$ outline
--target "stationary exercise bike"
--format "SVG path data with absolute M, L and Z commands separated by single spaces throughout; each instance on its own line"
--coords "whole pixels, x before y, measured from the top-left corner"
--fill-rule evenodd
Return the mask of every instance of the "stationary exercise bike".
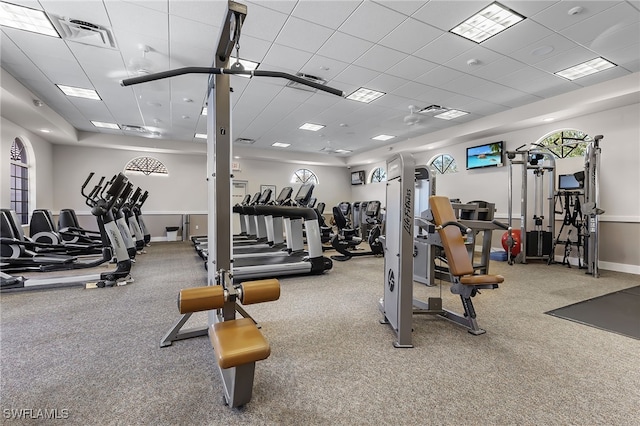
M 367 241 L 370 247 L 370 251 L 354 251 L 363 240 L 363 238 L 357 236 L 358 230 L 351 227 L 344 215 L 342 210 L 338 205 L 333 208 L 334 220 L 338 229 L 338 233 L 333 238 L 331 242 L 332 247 L 342 255 L 331 255 L 331 259 L 339 261 L 347 261 L 354 257 L 367 256 L 383 256 L 384 250 L 380 241 L 381 229 L 382 224 L 379 218 L 380 205 L 380 201 L 372 201 L 367 204 L 366 219 L 367 223 L 372 226 L 368 236 Z

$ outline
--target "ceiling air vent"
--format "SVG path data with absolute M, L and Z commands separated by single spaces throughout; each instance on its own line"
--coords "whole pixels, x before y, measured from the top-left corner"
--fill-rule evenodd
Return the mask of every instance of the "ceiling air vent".
M 438 105 L 430 105 L 417 111 L 417 113 L 422 114 L 436 114 L 448 111 L 448 108 L 443 107 Z
M 326 85 L 327 81 L 319 77 L 307 74 L 301 73 L 296 73 L 296 76 L 300 77 L 311 82 L 322 85 Z M 296 89 L 312 92 L 317 92 L 317 89 L 311 87 L 294 81 L 289 81 L 286 85 L 286 87 L 290 87 Z
M 122 130 L 140 133 L 149 133 L 148 129 L 142 126 L 132 125 L 122 124 L 121 127 Z
M 117 48 L 113 34 L 111 29 L 85 21 L 60 17 L 53 15 L 49 15 L 50 20 L 56 28 L 63 39 L 100 47 L 110 48 L 114 49 Z
M 253 144 L 257 141 L 255 139 L 243 138 L 237 138 L 233 141 L 236 143 L 244 144 L 249 145 Z

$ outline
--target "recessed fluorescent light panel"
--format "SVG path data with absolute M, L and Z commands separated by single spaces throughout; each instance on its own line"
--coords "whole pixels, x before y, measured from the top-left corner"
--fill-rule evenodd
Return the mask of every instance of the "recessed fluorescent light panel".
M 114 129 L 120 129 L 120 127 L 118 124 L 114 123 L 103 122 L 95 121 L 91 121 L 91 122 L 94 126 L 99 128 Z
M 285 148 L 290 146 L 290 144 L 286 143 L 284 143 L 276 142 L 272 144 L 272 146 L 277 147 Z
M 56 84 L 56 85 L 65 95 L 73 97 L 77 97 L 96 100 L 102 100 L 98 94 L 95 90 L 91 89 L 86 89 Z
M 525 18 L 521 15 L 503 6 L 496 2 L 494 2 L 462 23 L 450 30 L 450 32 L 461 36 L 477 43 L 480 43 L 501 32 L 521 21 Z
M 203 139 L 207 139 L 207 134 L 197 133 L 193 136 L 196 138 Z
M 304 130 L 317 131 L 325 127 L 324 125 L 315 124 L 311 123 L 304 123 L 303 125 L 298 128 Z
M 609 68 L 615 67 L 616 65 L 600 57 L 588 61 L 555 73 L 557 75 L 569 80 L 573 80 L 599 72 Z
M 382 96 L 386 94 L 385 93 L 361 87 L 346 97 L 348 99 L 349 99 L 365 103 L 369 103 Z
M 436 115 L 433 117 L 442 119 L 449 120 L 468 114 L 468 112 L 461 111 L 453 109 L 452 109 Z
M 202 108 L 201 115 L 205 115 L 206 117 L 207 113 L 207 106 L 205 106 Z
M 372 138 L 373 140 L 384 141 L 390 140 L 391 139 L 396 137 L 394 136 L 382 134 Z
M 0 1 L 0 25 L 23 30 L 60 38 L 59 34 L 55 29 L 44 11 L 11 4 Z
M 353 152 L 350 150 L 340 149 L 336 149 L 335 152 L 337 153 L 341 153 L 341 154 L 345 153 L 349 153 Z

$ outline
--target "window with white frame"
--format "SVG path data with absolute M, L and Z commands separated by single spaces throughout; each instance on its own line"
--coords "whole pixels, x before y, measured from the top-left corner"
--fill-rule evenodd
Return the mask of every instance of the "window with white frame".
M 21 224 L 28 224 L 29 200 L 29 164 L 25 146 L 19 138 L 15 138 L 11 146 L 10 159 L 10 209 L 14 210 Z
M 132 160 L 126 165 L 124 170 L 125 174 L 132 173 L 140 173 L 148 176 L 151 175 L 161 175 L 168 176 L 168 171 L 166 167 L 163 163 L 156 159 L 151 157 L 137 157 Z
M 533 148 L 544 148 L 552 153 L 556 158 L 583 157 L 587 146 L 593 139 L 585 133 L 577 130 L 565 129 L 550 134 L 542 138 L 538 143 L 534 144 Z
M 370 183 L 386 182 L 387 178 L 386 169 L 379 167 L 373 170 L 370 177 Z
M 454 158 L 448 154 L 440 154 L 433 158 L 430 164 L 433 168 L 439 174 L 454 173 L 458 172 L 457 165 Z
M 317 177 L 315 173 L 308 169 L 297 169 L 293 174 L 291 178 L 291 183 L 299 183 L 303 184 L 310 183 L 317 185 L 319 182 Z

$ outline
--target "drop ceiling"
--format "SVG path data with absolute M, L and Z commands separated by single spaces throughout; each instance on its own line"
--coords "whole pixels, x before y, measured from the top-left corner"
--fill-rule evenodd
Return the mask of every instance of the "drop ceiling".
M 640 71 L 640 1 L 499 1 L 526 19 L 478 45 L 448 31 L 492 2 L 486 1 L 247 1 L 248 14 L 242 29 L 239 57 L 260 63 L 259 69 L 309 74 L 348 94 L 362 86 L 387 93 L 368 105 L 324 93 L 287 87 L 285 80 L 232 76 L 233 138 L 241 140 L 234 145 L 260 152 L 271 151 L 348 157 L 473 121 Z M 178 150 L 205 142 L 194 135 L 206 133 L 206 117 L 201 114 L 207 95 L 207 75 L 191 75 L 123 88 L 118 81 L 129 76 L 188 66 L 210 66 L 227 2 L 181 0 L 105 1 L 12 1 L 65 20 L 80 20 L 106 29 L 113 36 L 114 46 L 102 43 L 95 35 L 66 38 L 56 38 L 2 26 L 1 67 L 77 131 L 71 133 L 62 124 L 63 138 L 50 136 L 55 143 L 74 143 L 95 133 L 138 137 L 141 148 L 162 140 Z M 571 82 L 553 73 L 597 57 L 603 57 L 617 66 Z M 469 113 L 448 121 L 415 112 L 432 104 Z M 101 101 L 67 97 L 56 87 L 56 83 L 97 90 Z M 97 129 L 91 120 L 144 128 L 148 131 Z M 10 117 L 29 130 L 38 131 L 39 121 Z M 305 122 L 325 125 L 317 132 L 298 129 Z M 396 136 L 386 142 L 371 139 L 380 134 Z M 285 149 L 272 147 L 274 141 L 291 145 Z

